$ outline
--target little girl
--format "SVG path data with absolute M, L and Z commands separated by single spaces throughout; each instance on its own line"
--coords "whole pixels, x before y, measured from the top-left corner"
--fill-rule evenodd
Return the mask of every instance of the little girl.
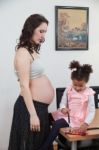
M 94 94 L 95 92 L 85 84 L 89 81 L 90 72 L 91 74 L 93 71 L 91 65 L 87 64 L 79 65 L 81 64 L 77 61 L 72 61 L 70 64 L 69 68 L 72 70 L 71 75 L 72 84 L 67 87 L 64 92 L 60 103 L 60 108 L 56 111 L 52 113 L 52 117 L 54 121 L 50 135 L 49 135 L 41 149 L 44 150 L 46 150 L 49 146 L 54 140 L 57 136 L 59 132 L 59 129 L 63 127 L 67 127 L 69 126 L 72 128 L 66 128 L 70 130 L 71 130 L 72 133 L 81 132 L 85 132 L 92 121 L 94 117 L 95 113 Z M 68 133 L 68 130 L 67 131 Z

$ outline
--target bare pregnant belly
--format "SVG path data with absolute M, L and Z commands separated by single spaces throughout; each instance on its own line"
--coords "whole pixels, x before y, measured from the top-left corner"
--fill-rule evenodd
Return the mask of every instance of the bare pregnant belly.
M 53 101 L 54 95 L 54 89 L 52 85 L 47 76 L 43 75 L 43 76 L 36 78 L 30 81 L 30 86 L 32 97 L 34 100 L 45 103 L 49 104 Z

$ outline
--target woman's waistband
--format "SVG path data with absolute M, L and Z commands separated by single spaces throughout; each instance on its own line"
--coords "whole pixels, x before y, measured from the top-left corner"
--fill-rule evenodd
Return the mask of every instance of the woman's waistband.
M 33 100 L 34 105 L 38 106 L 37 105 L 44 107 L 48 107 L 49 104 L 44 103 L 33 99 Z M 26 103 L 24 101 L 24 97 L 21 95 L 19 95 L 17 99 L 18 102 L 19 100 L 24 102 L 22 103 Z

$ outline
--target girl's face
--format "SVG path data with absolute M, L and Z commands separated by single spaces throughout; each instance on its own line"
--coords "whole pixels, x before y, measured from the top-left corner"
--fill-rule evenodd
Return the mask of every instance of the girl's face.
M 75 79 L 73 80 L 72 81 L 74 89 L 78 92 L 80 92 L 84 90 L 86 86 L 86 82 L 83 80 L 79 81 Z
M 37 44 L 39 44 L 45 41 L 45 34 L 47 31 L 47 27 L 49 26 L 45 23 L 41 23 L 41 25 L 37 27 L 34 31 L 32 38 L 32 41 L 36 43 Z

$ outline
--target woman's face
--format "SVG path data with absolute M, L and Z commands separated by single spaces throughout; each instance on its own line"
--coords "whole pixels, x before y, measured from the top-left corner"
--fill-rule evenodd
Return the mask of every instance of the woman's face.
M 34 31 L 32 38 L 32 41 L 36 43 L 37 44 L 39 44 L 45 41 L 45 34 L 47 31 L 47 27 L 49 26 L 45 23 L 41 23 L 41 25 L 37 27 Z
M 80 81 L 76 80 L 72 80 L 73 85 L 74 89 L 78 92 L 80 92 L 84 90 L 86 86 L 86 82 L 83 80 Z

